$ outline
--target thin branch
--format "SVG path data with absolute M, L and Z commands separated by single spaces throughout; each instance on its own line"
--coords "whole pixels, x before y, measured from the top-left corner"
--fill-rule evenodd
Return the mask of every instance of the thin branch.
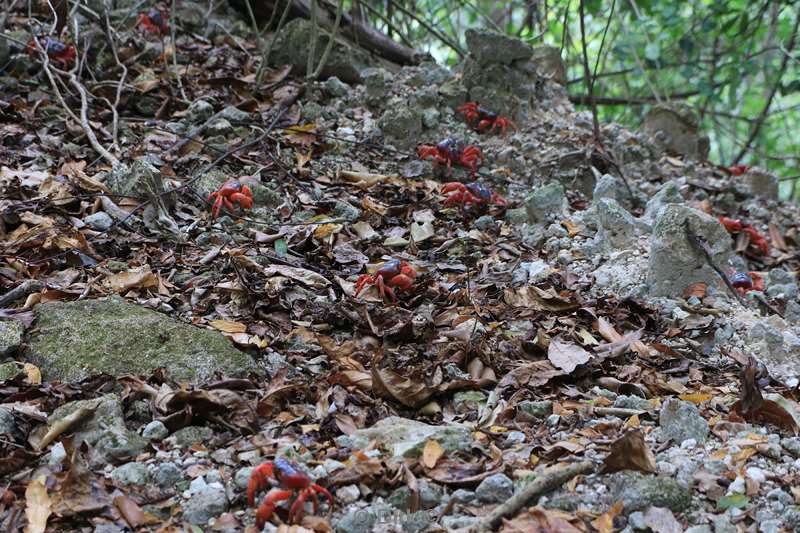
M 770 107 L 784 75 L 790 58 L 790 54 L 784 54 L 781 63 L 775 82 L 772 87 L 764 106 L 753 127 L 747 140 L 733 161 L 733 165 L 738 164 L 747 153 L 758 135 L 763 124 L 768 114 Z M 800 23 L 800 14 L 795 14 L 795 21 L 791 36 L 788 43 L 787 49 L 790 53 L 793 50 Z
M 593 93 L 594 84 L 590 72 L 588 60 L 588 55 L 586 43 L 586 38 L 584 17 L 584 0 L 580 0 L 579 5 L 579 11 L 582 51 L 582 58 L 587 91 L 592 113 L 593 123 L 593 135 L 596 142 L 600 143 L 600 132 L 596 102 Z
M 314 71 L 306 76 L 308 80 L 313 80 L 318 78 L 327 61 L 331 51 L 335 43 L 336 37 L 341 21 L 344 3 L 344 0 L 339 0 L 339 1 L 335 17 L 334 25 L 330 35 L 329 40 L 323 53 L 319 63 Z M 309 61 L 313 62 L 312 52 L 309 53 Z
M 282 13 L 277 27 L 273 33 L 272 37 L 268 46 L 262 55 L 262 60 L 256 75 L 256 84 L 260 85 L 265 71 L 268 65 L 268 61 L 275 42 L 276 42 L 277 37 L 287 18 L 292 4 L 291 0 L 286 0 L 286 5 Z M 278 5 L 276 1 L 275 8 L 276 10 Z M 272 16 L 269 21 L 272 22 Z
M 430 33 L 435 36 L 449 47 L 453 49 L 460 57 L 466 56 L 466 52 L 455 42 L 445 35 L 437 30 L 413 12 L 408 9 L 400 3 L 398 1 L 393 5 L 399 10 L 415 21 Z

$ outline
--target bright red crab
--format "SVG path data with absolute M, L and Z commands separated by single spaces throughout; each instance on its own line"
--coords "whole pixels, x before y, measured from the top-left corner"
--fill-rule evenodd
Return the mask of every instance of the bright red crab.
M 256 514 L 256 526 L 260 531 L 272 515 L 279 502 L 290 499 L 296 491 L 298 497 L 290 507 L 288 519 L 290 524 L 302 518 L 305 502 L 310 496 L 313 504 L 313 512 L 316 513 L 319 504 L 317 494 L 321 494 L 328 499 L 330 510 L 334 504 L 334 498 L 325 488 L 312 481 L 297 465 L 282 458 L 276 458 L 275 460 L 266 462 L 257 467 L 252 473 L 249 480 L 247 494 L 248 506 L 255 506 L 255 495 L 269 487 L 272 480 L 280 486 L 271 489 L 265 496 L 258 508 Z
M 417 154 L 422 159 L 426 159 L 433 158 L 435 166 L 446 164 L 448 169 L 448 173 L 451 172 L 453 163 L 470 169 L 473 176 L 476 172 L 478 167 L 482 162 L 483 156 L 479 148 L 474 146 L 465 146 L 461 140 L 453 138 L 447 138 L 434 145 L 421 145 L 417 147 Z
M 416 271 L 408 262 L 395 259 L 391 259 L 382 265 L 373 275 L 365 274 L 360 276 L 357 281 L 355 295 L 356 296 L 369 285 L 377 285 L 381 296 L 385 300 L 387 295 L 393 301 L 397 300 L 393 287 L 398 290 L 407 290 L 413 285 L 416 275 Z
M 485 108 L 480 106 L 477 102 L 468 102 L 456 109 L 465 117 L 467 123 L 476 131 L 483 133 L 487 132 L 492 133 L 497 129 L 504 135 L 507 129 L 511 128 L 516 131 L 517 127 L 511 120 Z
M 48 37 L 40 37 L 36 38 L 32 38 L 28 44 L 27 49 L 29 55 L 33 56 L 39 49 L 34 39 L 38 39 L 38 42 L 47 54 L 49 59 L 63 69 L 67 69 L 76 57 L 76 50 L 74 46 L 67 44 L 60 40 Z
M 765 289 L 765 280 L 756 272 L 738 272 L 734 271 L 729 278 L 732 286 L 742 295 L 752 291 L 758 291 L 763 292 Z
M 241 209 L 247 209 L 251 208 L 253 204 L 252 193 L 249 187 L 240 183 L 238 180 L 232 179 L 223 184 L 218 191 L 209 194 L 206 201 L 211 202 L 213 198 L 215 200 L 212 207 L 212 216 L 215 220 L 219 215 L 220 211 L 223 206 L 230 212 L 234 211 L 234 203 L 238 204 Z
M 483 205 L 491 203 L 502 206 L 506 206 L 507 202 L 504 198 L 486 186 L 477 182 L 466 184 L 458 182 L 449 182 L 442 186 L 441 193 L 446 195 L 449 194 L 444 201 L 444 206 L 451 207 L 456 205 L 467 206 L 468 204 Z
M 168 12 L 152 8 L 146 13 L 140 13 L 137 22 L 137 26 L 141 28 L 147 33 L 161 36 L 169 32 L 168 19 Z
M 749 170 L 749 165 L 734 165 L 727 167 L 720 167 L 724 172 L 730 175 L 735 176 L 741 176 Z
M 734 219 L 722 216 L 718 218 L 729 233 L 733 234 L 744 233 L 748 235 L 751 245 L 761 252 L 762 255 L 768 255 L 770 250 L 770 245 L 766 238 L 757 231 L 753 226 L 738 219 Z

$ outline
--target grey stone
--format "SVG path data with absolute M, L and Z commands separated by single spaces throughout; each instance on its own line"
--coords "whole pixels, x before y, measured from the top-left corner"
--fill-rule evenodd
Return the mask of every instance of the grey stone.
M 390 416 L 379 421 L 371 427 L 357 430 L 350 435 L 345 435 L 335 438 L 339 446 L 355 449 L 361 449 L 368 445 L 371 441 L 376 440 L 388 450 L 394 460 L 401 460 L 406 457 L 419 457 L 426 442 L 430 439 L 436 440 L 447 452 L 467 449 L 472 443 L 472 437 L 470 429 L 463 425 L 455 423 L 444 425 L 431 425 L 416 421 L 395 416 Z
M 475 501 L 477 497 L 475 492 L 469 490 L 463 489 L 456 489 L 452 494 L 450 498 L 461 504 L 470 504 Z
M 528 413 L 528 414 L 537 418 L 543 418 L 552 414 L 553 402 L 549 400 L 535 401 L 524 400 L 518 403 L 517 407 L 524 412 Z
M 552 182 L 535 188 L 531 194 L 526 197 L 525 201 L 525 205 L 528 221 L 534 223 L 541 222 L 539 223 L 547 222 L 563 217 L 567 207 L 564 186 L 558 182 Z
M 448 531 L 454 531 L 472 527 L 479 519 L 476 517 L 460 515 L 455 516 L 444 516 L 441 520 L 441 524 L 444 529 Z
M 361 496 L 361 492 L 356 484 L 343 486 L 337 489 L 334 494 L 336 501 L 340 502 L 344 504 L 349 504 L 358 501 Z
M 524 432 L 518 431 L 510 431 L 506 436 L 504 443 L 505 447 L 509 447 L 524 443 L 527 437 Z
M 685 287 L 692 283 L 703 282 L 722 289 L 722 285 L 718 275 L 708 263 L 704 255 L 689 239 L 685 226 L 700 240 L 704 242 L 714 264 L 719 265 L 727 265 L 731 255 L 731 239 L 724 227 L 714 217 L 682 205 L 666 205 L 660 212 L 654 225 L 651 239 L 647 278 L 647 285 L 651 296 L 681 296 Z
M 779 182 L 777 176 L 759 167 L 750 167 L 742 177 L 742 180 L 748 190 L 753 196 L 768 199 L 777 200 L 779 192 Z
M 243 467 L 236 472 L 234 479 L 235 484 L 239 489 L 244 490 L 247 488 L 251 474 L 255 469 L 257 467 Z
M 150 480 L 150 476 L 147 467 L 144 463 L 136 462 L 130 462 L 119 466 L 111 472 L 111 478 L 117 483 L 121 485 L 145 485 Z
M 291 65 L 296 69 L 305 72 L 307 59 L 309 55 L 312 40 L 316 39 L 315 55 L 313 59 L 314 68 L 318 65 L 330 38 L 327 34 L 323 35 L 315 29 L 310 20 L 297 18 L 286 23 L 276 36 L 273 45 L 270 61 L 271 66 Z M 325 79 L 334 76 L 347 83 L 361 83 L 361 71 L 370 66 L 372 62 L 370 56 L 357 46 L 351 46 L 344 41 L 336 39 L 331 49 L 327 61 L 321 71 L 321 78 Z
M 654 407 L 650 400 L 638 396 L 628 395 L 620 395 L 615 398 L 613 406 L 615 407 L 648 411 Z
M 22 323 L 16 320 L 0 320 L 0 357 L 5 357 L 10 356 L 16 353 L 21 345 L 25 329 Z M 12 375 L 2 379 L 7 379 L 16 375 L 16 370 Z
M 213 438 L 214 434 L 213 430 L 210 428 L 202 426 L 188 426 L 178 430 L 165 440 L 167 443 L 174 447 L 183 448 L 189 447 L 195 444 L 206 442 Z
M 422 112 L 421 120 L 425 128 L 430 129 L 435 129 L 438 127 L 441 115 L 438 109 L 434 108 L 425 108 Z
M 713 532 L 710 526 L 704 524 L 702 525 L 698 525 L 692 526 L 686 529 L 683 533 L 713 533 Z
M 653 224 L 663 208 L 671 204 L 683 204 L 684 200 L 677 185 L 671 181 L 667 181 L 646 204 L 645 211 L 643 218 Z
M 475 228 L 481 231 L 486 231 L 494 227 L 496 220 L 490 215 L 483 215 L 476 219 L 474 223 Z
M 337 199 L 333 209 L 333 215 L 337 218 L 342 218 L 351 223 L 358 221 L 361 216 L 361 210 L 349 203 Z
M 711 517 L 713 524 L 715 533 L 738 533 L 738 529 L 736 525 L 732 524 L 728 515 L 726 513 L 721 515 L 715 515 Z
M 800 458 L 800 437 L 788 437 L 781 440 L 781 445 L 791 454 L 795 457 Z
M 336 533 L 371 533 L 379 518 L 379 514 L 373 510 L 374 505 L 366 508 L 352 509 L 345 514 L 341 519 L 334 523 Z
M 705 442 L 709 432 L 708 422 L 701 416 L 696 406 L 689 402 L 671 398 L 662 405 L 659 417 L 659 423 L 664 436 L 672 439 L 677 443 L 681 443 L 688 439 L 693 439 L 700 444 Z
M 8 380 L 14 378 L 22 369 L 17 363 L 13 361 L 8 361 L 10 362 L 0 364 L 0 381 Z M 10 353 L 3 355 L 10 355 L 16 350 L 9 350 Z M 0 330 L 2 329 L 2 321 L 0 321 Z M 0 331 L 0 337 L 2 339 L 2 332 Z M 0 344 L 2 342 L 0 339 Z
M 505 474 L 497 473 L 485 478 L 478 486 L 475 492 L 478 499 L 486 503 L 500 503 L 506 500 L 512 496 L 514 491 L 513 482 Z
M 342 97 L 348 94 L 350 89 L 348 85 L 342 82 L 338 77 L 332 76 L 323 82 L 323 87 L 326 92 L 330 95 L 336 97 Z
M 510 64 L 515 61 L 530 59 L 533 53 L 533 48 L 522 41 L 497 32 L 485 30 L 468 29 L 465 34 L 467 46 L 472 57 L 480 64 Z
M 392 100 L 389 104 L 379 120 L 379 126 L 388 140 L 400 148 L 409 148 L 414 146 L 418 143 L 422 128 L 422 117 L 420 111 L 409 105 L 407 101 L 403 100 Z
M 203 123 L 213 116 L 214 112 L 214 109 L 212 104 L 205 100 L 199 99 L 201 100 L 194 100 L 187 109 L 184 118 L 184 122 L 194 125 L 198 125 Z
M 45 379 L 59 379 L 63 381 L 76 381 L 101 371 L 116 376 L 127 374 L 149 374 L 157 368 L 165 367 L 172 378 L 205 381 L 216 373 L 240 375 L 257 369 L 249 355 L 235 349 L 227 339 L 219 333 L 194 327 L 114 296 L 109 298 L 68 302 L 54 302 L 36 306 L 36 332 L 30 337 L 28 359 L 41 368 Z
M 205 525 L 210 519 L 218 516 L 228 510 L 229 506 L 228 498 L 223 487 L 218 487 L 210 485 L 193 494 L 183 505 L 183 518 L 191 524 L 200 525 Z
M 637 233 L 637 223 L 634 217 L 615 200 L 610 198 L 600 198 L 596 203 L 599 229 L 595 239 L 598 245 L 604 250 L 627 249 L 634 244 Z
M 442 501 L 443 493 L 441 488 L 437 485 L 421 479 L 418 484 L 419 494 L 419 504 L 421 509 L 431 509 L 437 506 Z M 411 490 L 406 486 L 402 486 L 392 492 L 387 501 L 401 511 L 408 511 L 411 501 Z
M 149 440 L 161 440 L 165 438 L 169 435 L 169 431 L 162 421 L 154 420 L 147 424 L 142 431 L 142 436 Z
M 532 262 L 521 262 L 512 273 L 512 285 L 535 284 L 542 282 L 554 271 L 546 261 L 537 260 Z
M 102 211 L 99 211 L 84 218 L 84 222 L 91 228 L 97 231 L 107 231 L 113 224 L 113 219 L 106 213 Z
M 610 502 L 623 501 L 626 512 L 642 511 L 651 506 L 668 508 L 674 512 L 680 512 L 688 508 L 691 502 L 691 491 L 671 477 L 649 476 L 636 472 L 626 471 L 616 473 L 607 477 L 609 489 L 609 498 Z
M 247 112 L 239 109 L 234 106 L 227 106 L 219 113 L 219 117 L 224 119 L 228 121 L 233 124 L 236 124 L 249 121 L 250 119 L 250 114 Z
M 5 408 L 0 408 L 0 435 L 10 435 L 15 438 L 21 436 L 14 416 L 11 411 Z
M 175 463 L 169 462 L 165 462 L 158 465 L 153 474 L 153 479 L 158 486 L 162 488 L 173 487 L 183 476 L 183 472 Z
M 453 408 L 460 413 L 469 413 L 467 412 L 477 413 L 481 407 L 486 403 L 486 395 L 480 391 L 459 391 L 454 394 L 453 399 Z
M 561 51 L 559 47 L 547 45 L 538 45 L 533 47 L 533 51 L 531 60 L 536 66 L 539 72 L 562 86 L 566 86 L 567 79 L 566 76 L 566 69 L 561 55 Z
M 758 525 L 758 529 L 760 533 L 779 533 L 782 529 L 782 521 L 778 519 L 770 519 L 761 521 Z
M 424 62 L 417 66 L 407 66 L 402 69 L 402 74 L 406 76 L 406 83 L 415 87 L 434 86 L 438 86 L 450 80 L 453 76 L 452 72 L 446 68 L 434 62 Z
M 56 409 L 48 418 L 48 426 L 52 427 L 57 422 L 81 409 L 85 409 L 94 413 L 70 430 L 74 432 L 74 442 L 77 447 L 84 441 L 91 446 L 90 460 L 93 465 L 111 462 L 116 463 L 132 459 L 145 450 L 148 445 L 147 441 L 134 432 L 127 429 L 125 425 L 121 402 L 116 394 L 109 394 L 98 398 L 69 402 Z
M 596 202 L 604 198 L 613 199 L 627 210 L 631 208 L 631 198 L 629 193 L 622 180 L 609 174 L 605 174 L 596 182 L 593 193 L 593 201 Z
M 208 135 L 230 135 L 233 131 L 233 126 L 226 118 L 218 117 L 211 121 L 206 127 L 206 131 Z
M 366 68 L 361 74 L 366 90 L 368 98 L 377 101 L 385 96 L 390 89 L 393 78 L 392 74 L 382 68 Z
M 415 533 L 420 532 L 428 528 L 432 521 L 432 518 L 430 514 L 424 511 L 418 511 L 418 512 L 401 515 L 400 524 L 403 531 L 410 533 Z
M 702 160 L 707 159 L 709 148 L 709 138 L 699 133 L 699 123 L 696 115 L 688 106 L 677 104 L 664 105 L 655 105 L 645 116 L 642 128 L 644 132 L 652 137 L 656 145 L 667 152 L 690 156 L 695 159 Z

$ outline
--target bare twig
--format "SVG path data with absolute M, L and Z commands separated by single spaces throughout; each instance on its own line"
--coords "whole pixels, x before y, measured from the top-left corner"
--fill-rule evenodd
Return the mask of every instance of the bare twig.
M 494 530 L 499 526 L 504 518 L 515 516 L 521 509 L 532 504 L 541 496 L 558 488 L 566 482 L 579 475 L 591 474 L 595 469 L 594 463 L 587 461 L 563 465 L 558 465 L 548 468 L 538 477 L 514 495 L 504 503 L 498 506 L 474 527 L 470 531 L 477 531 Z
M 593 135 L 596 142 L 600 142 L 600 131 L 597 113 L 597 108 L 593 93 L 594 85 L 589 66 L 584 17 L 584 0 L 580 0 L 579 5 L 579 13 L 582 49 L 582 58 L 586 87 L 591 108 L 593 121 Z
M 38 280 L 25 280 L 19 285 L 0 297 L 0 308 L 5 308 L 16 301 L 27 297 L 31 294 L 38 292 L 45 288 L 45 284 Z
M 394 7 L 402 12 L 419 24 L 430 33 L 438 38 L 445 44 L 456 52 L 460 57 L 464 57 L 466 53 L 458 44 L 437 30 L 414 13 L 398 2 L 394 2 Z
M 177 50 L 176 33 L 175 29 L 176 23 L 175 17 L 176 9 L 176 0 L 172 0 L 171 7 L 171 12 L 170 14 L 171 20 L 169 25 L 170 29 L 170 38 L 172 46 L 172 50 L 173 68 L 175 72 L 175 77 L 181 96 L 184 100 L 188 100 L 187 96 L 183 87 L 182 80 L 177 60 Z
M 286 5 L 282 13 L 276 29 L 275 30 L 268 46 L 262 55 L 262 60 L 256 75 L 256 84 L 260 85 L 265 71 L 268 65 L 268 60 L 279 32 L 283 26 L 288 16 L 292 4 L 291 0 L 287 0 Z M 267 29 L 271 23 L 272 16 L 267 26 Z M 275 9 L 277 9 L 278 3 L 275 4 Z
M 344 4 L 344 0 L 339 0 L 335 17 L 334 25 L 330 35 L 329 40 L 317 66 L 311 73 L 307 73 L 307 80 L 313 80 L 319 77 L 326 63 L 330 53 L 335 43 L 337 33 L 340 25 Z M 313 64 L 313 52 L 315 51 L 316 39 L 315 36 L 314 45 L 309 54 L 309 64 Z

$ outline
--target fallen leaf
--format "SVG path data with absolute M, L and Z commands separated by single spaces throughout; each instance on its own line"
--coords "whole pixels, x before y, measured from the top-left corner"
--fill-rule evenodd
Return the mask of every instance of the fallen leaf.
M 143 268 L 131 271 L 122 272 L 108 276 L 103 281 L 104 285 L 109 289 L 117 293 L 124 293 L 132 289 L 143 288 L 154 288 L 158 286 L 158 278 L 150 269 L 150 267 L 143 267 Z
M 553 292 L 544 290 L 534 286 L 525 286 L 523 287 L 514 289 L 510 288 L 504 290 L 503 299 L 510 306 L 515 307 L 530 308 L 543 311 L 559 312 L 577 309 L 579 305 L 578 303 L 565 300 Z
M 25 492 L 26 508 L 25 512 L 28 523 L 25 528 L 25 533 L 44 533 L 47 526 L 47 520 L 51 513 L 51 501 L 48 495 L 45 483 L 46 477 L 42 475 L 32 480 L 28 484 Z
M 616 529 L 614 526 L 614 519 L 621 514 L 624 508 L 624 503 L 621 501 L 617 501 L 604 513 L 591 522 L 592 527 L 601 533 L 612 533 Z
M 434 390 L 427 386 L 420 379 L 409 379 L 389 369 L 381 369 L 373 362 L 372 371 L 372 379 L 373 391 L 383 398 L 396 400 L 408 407 L 414 408 L 423 405 L 433 394 Z
M 415 243 L 419 243 L 424 241 L 434 236 L 435 234 L 435 230 L 433 224 L 430 222 L 426 222 L 422 223 L 412 222 L 410 229 L 410 233 Z
M 737 508 L 738 509 L 745 508 L 749 503 L 749 499 L 746 495 L 737 493 L 728 496 L 724 496 L 717 501 L 717 510 L 725 510 Z
M 246 332 L 247 328 L 245 324 L 238 322 L 226 320 L 213 320 L 209 322 L 212 327 L 220 331 L 228 333 L 242 333 Z
M 438 460 L 441 458 L 445 451 L 441 445 L 434 439 L 430 439 L 426 441 L 423 451 L 422 458 L 423 463 L 427 468 L 431 469 L 435 467 Z
M 651 506 L 646 510 L 644 517 L 644 523 L 654 533 L 682 533 L 684 529 L 675 517 L 670 509 L 666 508 Z
M 693 296 L 701 299 L 705 297 L 708 288 L 708 284 L 703 282 L 696 282 L 689 285 L 684 289 L 683 293 L 683 297 L 688 299 Z
M 557 338 L 552 338 L 548 348 L 548 358 L 555 367 L 562 370 L 567 374 L 573 372 L 577 366 L 588 362 L 591 358 L 591 354 L 576 344 L 565 342 Z
M 116 506 L 122 516 L 133 530 L 141 526 L 148 525 L 153 525 L 159 523 L 160 519 L 150 513 L 144 512 L 138 504 L 128 497 L 124 495 L 118 495 L 113 500 L 114 505 Z
M 87 418 L 92 415 L 99 404 L 95 404 L 93 408 L 82 407 L 76 410 L 72 413 L 55 422 L 48 430 L 39 442 L 34 445 L 34 449 L 39 451 L 45 448 L 59 436 Z
M 691 402 L 699 405 L 711 399 L 713 395 L 706 393 L 701 393 L 697 392 L 695 393 L 688 393 L 679 395 L 679 398 L 682 400 Z
M 40 369 L 36 366 L 30 363 L 26 363 L 22 366 L 27 375 L 27 382 L 33 385 L 38 385 L 42 383 L 42 377 Z
M 639 430 L 633 430 L 626 433 L 612 444 L 610 452 L 604 461 L 605 471 L 609 473 L 625 470 L 636 470 L 647 473 L 652 473 L 656 471 L 656 463 L 654 455 L 645 442 L 643 433 Z

